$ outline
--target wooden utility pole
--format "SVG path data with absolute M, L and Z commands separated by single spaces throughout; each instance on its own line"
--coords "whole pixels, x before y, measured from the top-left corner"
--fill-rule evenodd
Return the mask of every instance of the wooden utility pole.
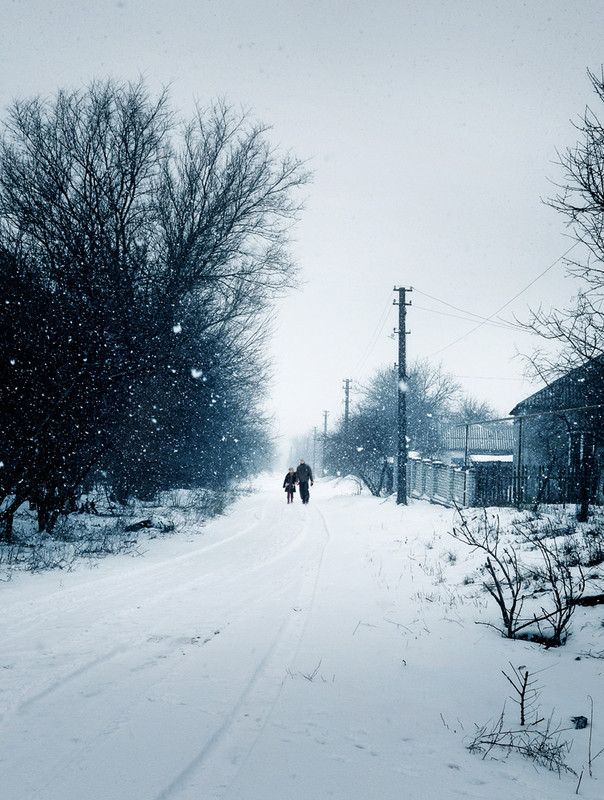
M 346 441 L 348 441 L 349 419 L 350 393 L 350 385 L 353 381 L 350 379 L 344 379 L 345 399 L 344 426 L 344 430 Z
M 323 411 L 324 417 L 324 425 L 322 447 L 322 474 L 325 475 L 326 467 L 326 454 L 327 432 L 327 419 L 329 412 L 326 410 Z
M 398 293 L 398 300 L 393 300 L 394 304 L 399 306 L 398 349 L 398 441 L 397 464 L 397 504 L 407 504 L 407 455 L 408 451 L 407 444 L 407 412 L 406 401 L 407 387 L 406 354 L 406 307 L 411 304 L 406 302 L 406 292 L 412 290 L 401 287 L 394 287 L 394 291 Z
M 523 453 L 523 416 L 518 416 L 518 447 L 517 466 L 516 471 L 517 475 L 516 492 L 516 506 L 520 508 L 523 501 L 523 471 L 522 467 Z

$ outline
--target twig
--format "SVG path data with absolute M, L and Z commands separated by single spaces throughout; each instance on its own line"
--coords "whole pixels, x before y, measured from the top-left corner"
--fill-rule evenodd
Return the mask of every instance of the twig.
M 593 698 L 589 694 L 588 698 L 590 702 L 590 727 L 588 745 L 588 757 L 589 773 L 590 777 L 593 777 L 592 768 L 592 739 L 593 721 L 593 717 L 594 707 Z
M 313 681 L 317 674 L 319 669 L 322 662 L 322 660 L 320 660 L 318 664 L 312 673 L 306 673 L 300 672 L 299 674 L 306 679 L 311 682 Z
M 579 790 L 582 780 L 584 770 L 582 769 L 581 771 L 575 792 L 576 796 L 577 795 L 579 794 Z

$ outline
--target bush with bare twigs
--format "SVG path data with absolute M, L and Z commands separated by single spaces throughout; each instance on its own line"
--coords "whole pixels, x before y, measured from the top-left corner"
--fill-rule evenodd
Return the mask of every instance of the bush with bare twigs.
M 566 763 L 566 756 L 572 745 L 561 736 L 565 729 L 554 724 L 551 716 L 547 719 L 539 716 L 538 701 L 539 691 L 525 666 L 517 668 L 512 667 L 512 677 L 503 671 L 504 675 L 514 689 L 513 701 L 519 706 L 520 714 L 519 725 L 509 720 L 505 706 L 495 723 L 476 726 L 476 733 L 468 745 L 469 752 L 480 753 L 484 759 L 495 752 L 508 756 L 513 753 L 517 753 L 537 764 L 560 774 L 565 773 L 576 775 L 575 770 Z
M 471 520 L 458 509 L 460 523 L 452 530 L 453 537 L 484 555 L 485 559 L 481 569 L 483 587 L 494 600 L 500 612 L 502 624 L 493 626 L 508 638 L 523 638 L 550 646 L 560 646 L 567 638 L 573 613 L 584 592 L 586 580 L 580 564 L 571 566 L 554 537 L 546 536 L 531 523 L 524 520 L 514 522 L 510 531 L 502 531 L 499 516 L 489 514 L 486 509 Z

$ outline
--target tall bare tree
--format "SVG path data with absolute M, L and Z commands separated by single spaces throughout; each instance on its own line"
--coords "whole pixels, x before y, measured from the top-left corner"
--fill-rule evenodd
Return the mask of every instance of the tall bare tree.
M 565 218 L 579 247 L 578 255 L 567 260 L 568 273 L 578 279 L 579 287 L 574 304 L 562 309 L 541 308 L 534 311 L 529 326 L 542 337 L 555 343 L 556 347 L 538 351 L 534 356 L 532 364 L 541 376 L 547 379 L 589 360 L 598 359 L 604 354 L 604 127 L 600 121 L 598 111 L 588 106 L 575 126 L 580 138 L 576 145 L 559 153 L 559 164 L 563 171 L 556 195 L 546 202 Z M 599 105 L 604 102 L 604 70 L 599 76 L 589 70 L 589 76 Z
M 576 297 L 566 308 L 539 308 L 533 312 L 527 326 L 548 343 L 527 356 L 530 369 L 547 383 L 573 370 L 576 378 L 572 396 L 568 393 L 563 397 L 560 389 L 553 389 L 560 412 L 570 407 L 581 409 L 569 415 L 564 413 L 556 423 L 559 439 L 566 427 L 569 431 L 568 442 L 572 445 L 571 438 L 581 440 L 582 498 L 579 515 L 584 520 L 587 516 L 587 510 L 604 458 L 604 408 L 600 407 L 604 393 L 604 126 L 600 119 L 604 97 L 604 69 L 598 74 L 588 71 L 596 100 L 596 108 L 588 106 L 575 126 L 579 137 L 577 144 L 560 153 L 559 160 L 563 173 L 558 183 L 558 192 L 548 201 L 565 219 L 576 241 L 572 257 L 567 260 L 568 273 L 578 282 Z M 548 438 L 542 433 L 555 424 L 544 418 L 531 424 L 538 427 L 542 438 Z M 550 414 L 556 407 L 543 409 Z
M 391 489 L 393 480 L 391 462 L 397 448 L 398 377 L 393 369 L 382 368 L 377 370 L 364 389 L 362 398 L 350 416 L 346 430 L 342 420 L 330 438 L 331 468 L 356 474 L 375 495 Z M 407 430 L 410 450 L 418 451 L 424 457 L 437 456 L 440 446 L 440 423 L 448 419 L 460 394 L 460 386 L 454 377 L 445 371 L 442 365 L 433 365 L 429 361 L 417 359 L 408 368 L 407 395 Z
M 143 84 L 123 84 L 109 80 L 93 83 L 83 91 L 59 92 L 55 98 L 16 101 L 10 110 L 0 145 L 0 265 L 3 271 L 0 330 L 7 334 L 1 345 L 0 420 L 0 495 L 7 520 L 25 496 L 39 504 L 41 527 L 49 526 L 93 468 L 117 467 L 123 485 L 136 486 L 149 463 L 144 454 L 154 450 L 159 465 L 153 488 L 181 473 L 167 462 L 182 459 L 185 439 L 193 427 L 200 436 L 198 453 L 188 452 L 189 475 L 228 474 L 215 444 L 252 428 L 267 374 L 262 345 L 272 299 L 297 280 L 288 251 L 288 235 L 300 207 L 293 194 L 309 178 L 301 163 L 288 154 L 279 155 L 269 143 L 267 127 L 221 103 L 197 112 L 192 122 L 180 122 L 170 108 L 167 92 L 153 99 Z M 160 447 L 158 429 L 169 430 L 175 441 Z M 222 404 L 222 429 L 217 422 L 217 396 L 229 401 Z

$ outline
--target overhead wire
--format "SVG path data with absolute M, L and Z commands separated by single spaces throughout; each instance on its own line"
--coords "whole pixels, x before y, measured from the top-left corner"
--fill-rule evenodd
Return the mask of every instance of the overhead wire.
M 466 338 L 485 325 L 511 330 L 523 330 L 522 326 L 508 321 L 495 319 L 499 313 L 510 305 L 570 253 L 582 240 L 577 240 L 562 254 L 518 292 L 489 316 L 485 317 L 457 306 L 449 302 L 436 297 L 415 287 L 410 287 L 417 293 L 451 308 L 465 316 L 460 316 L 420 306 L 414 305 L 415 309 L 470 321 L 478 320 L 477 324 L 470 330 L 452 342 L 428 355 L 428 359 L 448 349 Z M 353 372 L 357 373 L 362 369 L 382 332 L 388 319 L 388 313 L 393 304 L 389 296 L 375 328 L 363 353 L 355 365 Z M 501 380 L 501 378 L 486 376 L 456 376 L 461 378 L 491 380 Z M 521 378 L 511 378 L 508 380 L 524 380 Z
M 494 380 L 499 381 L 503 380 L 514 381 L 524 381 L 527 379 L 520 377 L 511 377 L 489 376 L 465 375 L 459 375 L 455 374 L 453 377 L 461 379 L 484 380 Z
M 459 307 L 449 302 L 421 290 L 414 286 L 412 290 L 430 299 L 447 306 L 467 316 L 476 318 L 478 320 L 486 320 L 487 318 L 474 312 Z M 498 320 L 501 324 L 510 325 L 514 324 L 504 320 Z M 414 305 L 415 309 L 419 306 Z
M 570 253 L 582 240 L 578 240 L 537 276 L 533 279 L 522 289 L 502 305 L 488 317 L 482 318 L 480 322 L 464 334 L 448 344 L 430 354 L 428 358 L 435 356 L 457 344 L 478 330 L 495 317 L 512 303 L 525 292 Z
M 392 307 L 392 300 L 391 293 L 389 293 L 388 299 L 374 330 L 364 351 L 354 367 L 354 374 L 358 373 L 362 368 L 374 347 L 388 319 L 389 312 Z
M 551 416 L 580 411 L 589 411 L 604 408 L 604 403 L 590 405 L 570 407 L 559 409 L 551 409 L 521 414 L 512 414 L 502 417 L 492 418 L 485 420 L 480 420 L 470 423 L 461 423 L 455 427 L 478 425 L 509 421 L 514 421 L 545 416 Z
M 472 322 L 477 321 L 468 316 L 462 316 L 458 314 L 453 314 L 449 312 L 440 311 L 413 304 L 413 309 L 421 310 L 432 313 Z M 498 322 L 493 321 L 475 315 L 470 312 L 465 312 L 463 313 L 471 314 L 481 320 L 486 324 L 490 326 L 511 330 L 517 330 L 522 327 L 505 321 Z M 443 301 L 438 301 L 446 304 L 447 305 L 451 305 Z M 423 293 L 419 290 L 415 289 L 419 293 Z M 438 298 L 432 298 L 430 299 L 438 300 Z

